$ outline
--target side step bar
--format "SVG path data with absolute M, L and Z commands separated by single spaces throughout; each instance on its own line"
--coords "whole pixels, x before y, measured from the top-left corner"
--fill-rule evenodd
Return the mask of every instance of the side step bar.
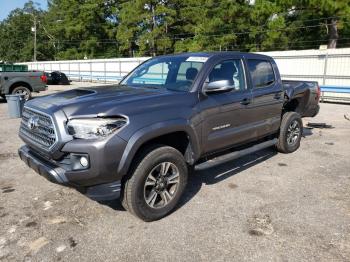
M 205 169 L 224 163 L 241 157 L 261 150 L 275 145 L 277 144 L 278 140 L 276 137 L 275 139 L 269 140 L 242 150 L 232 152 L 215 158 L 209 160 L 198 165 L 196 165 L 196 169 Z

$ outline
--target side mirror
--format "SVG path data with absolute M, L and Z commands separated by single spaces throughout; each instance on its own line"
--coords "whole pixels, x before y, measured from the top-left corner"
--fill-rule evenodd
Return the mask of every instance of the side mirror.
M 228 92 L 233 90 L 234 88 L 234 84 L 229 80 L 218 80 L 220 81 L 215 81 L 207 83 L 204 84 L 204 88 L 203 89 L 204 93 L 213 93 Z

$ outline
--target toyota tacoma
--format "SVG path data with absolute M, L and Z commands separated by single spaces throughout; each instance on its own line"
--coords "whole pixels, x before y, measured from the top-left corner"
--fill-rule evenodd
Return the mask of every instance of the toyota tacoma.
M 145 221 L 158 220 L 173 211 L 185 190 L 189 174 L 195 165 L 206 167 L 222 163 L 265 148 L 274 146 L 281 153 L 291 153 L 299 148 L 303 130 L 302 117 L 314 117 L 319 111 L 320 88 L 316 82 L 294 81 L 282 81 L 275 61 L 270 57 L 258 54 L 234 52 L 214 52 L 210 53 L 189 53 L 156 57 L 146 61 L 133 70 L 117 85 L 92 88 L 79 88 L 34 99 L 25 104 L 19 135 L 25 144 L 19 150 L 19 156 L 27 165 L 52 182 L 73 187 L 95 200 L 119 199 L 128 211 Z

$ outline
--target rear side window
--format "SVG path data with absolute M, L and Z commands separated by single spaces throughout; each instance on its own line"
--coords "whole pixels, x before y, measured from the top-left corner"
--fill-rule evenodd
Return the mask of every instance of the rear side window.
M 269 61 L 261 60 L 254 60 L 252 59 L 247 61 L 249 70 L 252 80 L 253 88 L 262 88 L 270 85 L 275 82 L 275 77 L 273 69 L 271 64 Z

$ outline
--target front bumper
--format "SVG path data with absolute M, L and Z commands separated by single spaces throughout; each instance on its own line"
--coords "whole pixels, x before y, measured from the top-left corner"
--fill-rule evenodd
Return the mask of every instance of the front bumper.
M 35 152 L 25 145 L 21 147 L 18 151 L 19 156 L 23 162 L 24 162 L 31 168 L 36 171 L 36 172 L 50 181 L 54 183 L 60 184 L 76 188 L 81 192 L 85 194 L 89 197 L 95 200 L 109 200 L 119 198 L 120 196 L 121 185 L 120 180 L 99 184 L 88 186 L 82 186 L 76 183 L 69 180 L 69 176 L 75 175 L 73 174 L 80 171 L 76 171 L 68 170 L 61 166 L 39 155 Z
M 34 170 L 39 174 L 47 179 L 52 182 L 60 184 L 68 184 L 68 181 L 65 175 L 65 170 L 62 168 L 54 165 L 48 161 L 44 160 L 45 159 L 37 155 L 32 151 L 30 150 L 28 146 L 22 146 L 18 151 L 19 156 L 21 160 L 27 164 L 27 166 L 28 166 Z

